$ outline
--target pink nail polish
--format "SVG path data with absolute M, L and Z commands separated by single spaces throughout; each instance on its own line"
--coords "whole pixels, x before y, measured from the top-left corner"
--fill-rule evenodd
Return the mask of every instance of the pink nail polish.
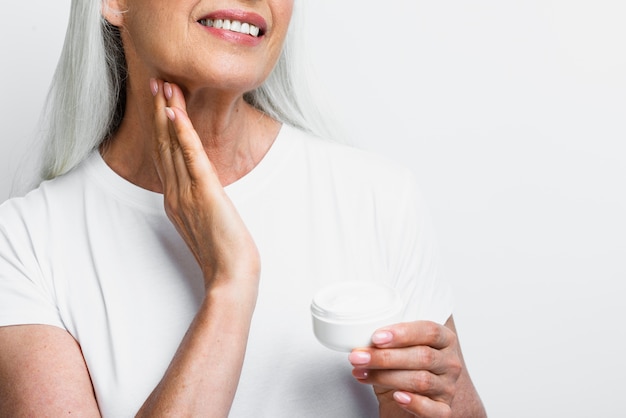
M 153 95 L 155 97 L 158 92 L 158 84 L 156 80 L 152 78 L 150 80 L 150 88 Z
M 368 370 L 363 369 L 353 370 L 353 375 L 356 379 L 363 380 L 368 378 L 369 374 Z
M 391 332 L 387 331 L 377 331 L 372 337 L 372 342 L 377 345 L 381 344 L 385 344 L 391 342 L 393 338 L 393 334 Z
M 393 397 L 396 401 L 397 402 L 403 405 L 408 405 L 411 401 L 411 397 L 407 394 L 403 392 L 394 392 Z
M 167 117 L 172 121 L 174 121 L 176 117 L 175 113 L 171 108 L 167 107 L 165 109 Z
M 371 356 L 368 352 L 360 351 L 355 351 L 349 354 L 349 361 L 354 365 L 363 365 L 368 364 L 371 360 Z
M 166 82 L 165 84 L 164 82 L 164 91 L 166 99 L 171 99 L 173 94 L 172 88 L 170 84 Z

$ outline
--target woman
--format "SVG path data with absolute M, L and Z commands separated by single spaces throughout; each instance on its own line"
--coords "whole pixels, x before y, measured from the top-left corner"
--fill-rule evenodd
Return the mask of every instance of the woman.
M 377 157 L 319 139 L 304 131 L 312 131 L 298 96 L 290 97 L 295 74 L 290 67 L 287 35 L 294 6 L 293 0 L 234 1 L 152 0 L 74 0 L 66 45 L 51 92 L 49 114 L 50 138 L 44 170 L 49 180 L 23 198 L 11 200 L 0 206 L 0 409 L 5 416 L 70 414 L 81 416 L 313 416 L 317 417 L 480 416 L 485 414 L 464 365 L 452 320 L 449 290 L 438 278 L 425 211 L 407 171 Z M 405 321 L 374 332 L 371 347 L 356 348 L 347 358 L 324 348 L 312 337 L 308 308 L 313 291 L 330 282 L 348 279 L 385 281 L 401 291 L 407 303 Z

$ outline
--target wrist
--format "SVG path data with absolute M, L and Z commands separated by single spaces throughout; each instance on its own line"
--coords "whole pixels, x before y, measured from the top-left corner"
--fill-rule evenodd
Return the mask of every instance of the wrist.
M 206 288 L 205 297 L 203 305 L 211 310 L 225 312 L 232 316 L 236 315 L 246 317 L 251 316 L 255 308 L 258 292 L 258 284 L 251 284 L 244 286 L 241 285 L 237 286 L 236 283 L 228 283 L 218 282 Z

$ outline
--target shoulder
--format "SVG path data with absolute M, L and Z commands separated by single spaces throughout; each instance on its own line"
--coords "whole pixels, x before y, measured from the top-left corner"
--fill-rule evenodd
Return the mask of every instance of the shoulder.
M 23 196 L 11 198 L 0 204 L 0 230 L 4 235 L 10 231 L 17 231 L 21 230 L 34 231 L 41 230 L 50 226 L 53 221 L 60 221 L 66 217 L 70 218 L 72 210 L 79 208 L 82 200 L 83 192 L 86 188 L 86 161 L 73 170 L 66 174 L 53 179 L 44 181 L 35 188 Z M 68 214 L 59 218 L 58 214 Z
M 317 176 L 325 172 L 336 181 L 344 180 L 362 185 L 380 186 L 397 190 L 399 188 L 412 188 L 416 186 L 414 174 L 410 168 L 387 156 L 353 145 L 345 144 L 319 137 L 290 126 L 286 126 L 286 133 L 289 141 L 293 141 L 307 163 L 318 167 Z
M 45 324 L 62 327 L 63 323 L 59 318 L 55 302 L 53 265 L 59 260 L 58 255 L 64 253 L 67 248 L 66 232 L 74 225 L 80 225 L 80 219 L 76 216 L 81 207 L 80 198 L 72 197 L 68 190 L 69 179 L 67 175 L 53 180 L 43 182 L 39 186 L 22 197 L 15 197 L 4 202 L 0 208 L 0 326 L 20 324 Z

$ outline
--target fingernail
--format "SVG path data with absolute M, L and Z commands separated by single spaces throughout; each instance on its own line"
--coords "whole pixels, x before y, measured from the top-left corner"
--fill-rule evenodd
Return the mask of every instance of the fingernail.
M 396 401 L 397 402 L 403 405 L 409 405 L 411 401 L 411 397 L 407 394 L 403 392 L 394 392 L 393 397 Z
M 393 338 L 393 334 L 389 331 L 376 331 L 372 337 L 372 342 L 377 345 L 381 344 L 385 344 L 391 342 Z
M 354 370 L 353 371 L 353 376 L 357 379 L 362 380 L 367 379 L 369 375 L 368 370 L 362 369 L 356 369 Z
M 173 94 L 172 88 L 170 84 L 166 82 L 165 84 L 164 82 L 164 90 L 165 96 L 168 100 L 171 99 L 171 98 Z
M 362 365 L 367 364 L 369 363 L 371 359 L 371 355 L 367 352 L 361 351 L 354 351 L 350 353 L 349 358 L 350 363 L 354 365 Z
M 157 81 L 153 78 L 151 78 L 150 81 L 150 88 L 153 95 L 154 96 L 156 96 L 158 92 L 158 85 Z
M 172 121 L 174 121 L 176 117 L 175 113 L 171 108 L 167 107 L 166 106 L 165 110 L 167 117 Z

